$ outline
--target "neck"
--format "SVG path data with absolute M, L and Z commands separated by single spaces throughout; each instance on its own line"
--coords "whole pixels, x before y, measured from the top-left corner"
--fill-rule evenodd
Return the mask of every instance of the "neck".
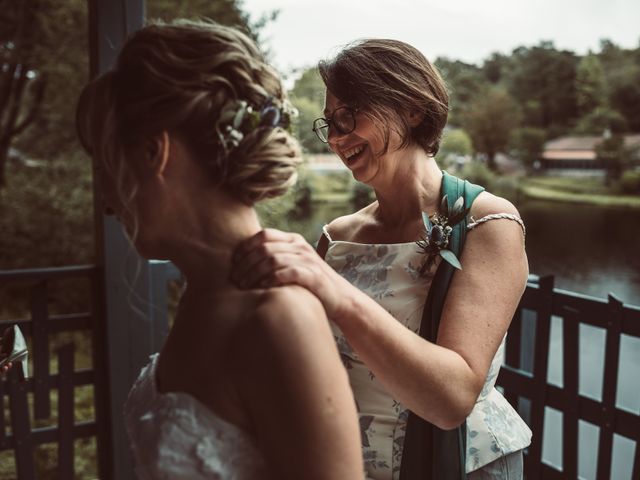
M 376 217 L 381 223 L 389 226 L 400 225 L 421 218 L 421 212 L 434 213 L 438 208 L 440 201 L 440 194 L 442 178 L 442 172 L 433 158 L 419 148 L 409 150 L 395 161 L 397 166 L 392 176 L 374 187 L 378 205 L 376 212 Z
M 231 258 L 238 243 L 251 237 L 262 229 L 255 211 L 252 207 L 228 198 L 211 199 L 217 203 L 205 203 L 205 205 L 216 205 L 215 208 L 206 209 L 202 212 L 189 215 L 180 226 L 180 231 L 172 242 L 170 259 L 186 277 L 188 291 L 195 292 L 202 290 L 213 292 L 218 292 L 234 288 L 229 279 L 231 268 Z

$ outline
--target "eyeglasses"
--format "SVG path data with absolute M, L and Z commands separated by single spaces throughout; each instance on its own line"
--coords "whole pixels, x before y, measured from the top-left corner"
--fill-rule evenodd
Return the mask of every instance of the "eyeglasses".
M 348 134 L 354 131 L 356 126 L 356 115 L 358 110 L 346 106 L 337 108 L 329 119 L 322 118 L 318 118 L 314 120 L 312 129 L 323 143 L 328 143 L 329 133 L 329 128 L 331 127 L 335 128 L 337 132 L 343 135 Z

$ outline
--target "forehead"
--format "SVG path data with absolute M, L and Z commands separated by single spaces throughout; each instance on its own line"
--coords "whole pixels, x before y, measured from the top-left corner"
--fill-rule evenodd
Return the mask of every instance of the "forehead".
M 325 101 L 324 114 L 329 115 L 336 109 L 340 107 L 347 106 L 345 103 L 340 100 L 330 92 L 327 89 L 325 96 Z

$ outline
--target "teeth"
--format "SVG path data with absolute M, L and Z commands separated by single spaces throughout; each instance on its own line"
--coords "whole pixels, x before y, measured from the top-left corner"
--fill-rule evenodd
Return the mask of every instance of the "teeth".
M 360 145 L 345 152 L 344 155 L 347 159 L 349 159 L 355 155 L 363 151 L 364 147 L 364 145 Z

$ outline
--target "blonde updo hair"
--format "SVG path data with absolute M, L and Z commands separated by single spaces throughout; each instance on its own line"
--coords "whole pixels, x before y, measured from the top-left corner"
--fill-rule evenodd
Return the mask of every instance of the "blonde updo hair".
M 245 133 L 239 144 L 230 150 L 222 147 L 216 127 L 222 108 L 231 100 L 241 100 L 257 109 L 268 103 L 280 109 L 286 100 L 279 76 L 264 60 L 254 42 L 238 30 L 208 21 L 177 20 L 170 23 L 152 23 L 132 34 L 122 48 L 115 68 L 89 83 L 81 94 L 77 110 L 77 126 L 80 139 L 86 150 L 97 158 L 113 175 L 121 198 L 126 205 L 136 194 L 135 165 L 128 165 L 124 151 L 144 139 L 165 131 L 178 135 L 185 143 L 195 158 L 205 166 L 215 184 L 226 188 L 228 192 L 248 204 L 284 193 L 296 180 L 296 167 L 302 161 L 299 145 L 286 129 L 276 126 L 260 126 Z

